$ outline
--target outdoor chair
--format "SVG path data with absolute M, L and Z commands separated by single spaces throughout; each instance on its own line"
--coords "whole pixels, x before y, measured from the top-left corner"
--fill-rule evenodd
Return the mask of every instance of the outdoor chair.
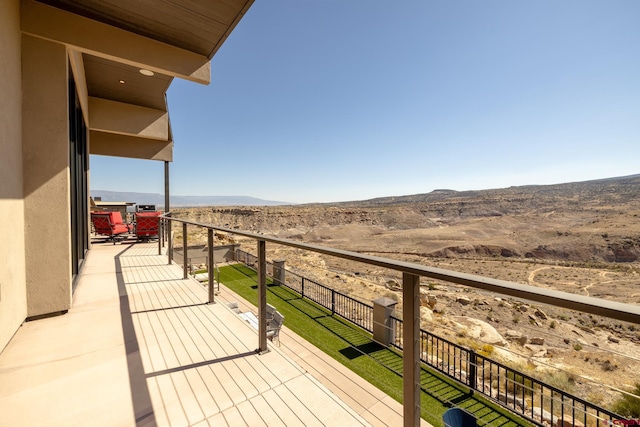
M 273 342 L 277 342 L 278 346 L 280 345 L 279 334 L 283 324 L 284 317 L 280 312 L 275 311 L 272 319 L 267 322 L 267 338 Z
M 476 418 L 471 414 L 460 408 L 449 408 L 443 415 L 443 420 L 446 427 L 476 427 L 477 423 Z
M 123 235 L 130 233 L 131 230 L 129 225 L 123 223 L 122 217 L 120 212 L 91 212 L 91 218 L 95 233 L 98 235 L 102 235 L 107 236 L 106 241 L 112 240 L 114 245 L 118 241 L 124 240 L 125 236 Z
M 266 317 L 267 321 L 272 321 L 276 312 L 276 308 L 272 305 L 271 304 L 267 304 L 266 307 Z
M 152 238 L 157 238 L 159 231 L 159 217 L 161 213 L 157 211 L 150 212 L 135 212 L 136 224 L 136 235 L 138 240 L 148 240 Z

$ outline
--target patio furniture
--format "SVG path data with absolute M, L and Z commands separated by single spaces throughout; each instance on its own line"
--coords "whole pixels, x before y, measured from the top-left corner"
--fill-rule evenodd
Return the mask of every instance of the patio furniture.
M 460 408 L 455 407 L 447 410 L 443 415 L 443 421 L 446 427 L 476 427 L 477 423 L 476 418 L 471 414 L 464 410 Z
M 125 236 L 124 235 L 131 232 L 130 225 L 124 224 L 120 212 L 91 212 L 91 218 L 95 234 L 107 236 L 106 241 L 112 240 L 114 245 L 118 241 L 124 240 Z
M 267 338 L 273 342 L 277 341 L 278 347 L 280 344 L 279 335 L 284 319 L 283 315 L 276 310 L 272 319 L 267 322 Z
M 151 212 L 135 212 L 136 224 L 136 235 L 138 240 L 148 240 L 152 238 L 157 238 L 159 230 L 159 217 L 161 213 L 158 211 Z
M 267 304 L 266 307 L 266 314 L 267 322 L 273 319 L 274 316 L 276 312 L 276 308 L 272 305 L 271 304 Z

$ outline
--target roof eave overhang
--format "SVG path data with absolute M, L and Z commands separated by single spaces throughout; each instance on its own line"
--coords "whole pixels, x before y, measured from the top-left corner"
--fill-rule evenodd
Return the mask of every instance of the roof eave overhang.
M 218 50 L 253 3 L 253 0 L 237 1 L 239 11 L 230 22 L 222 37 L 214 40 L 210 51 L 198 53 L 111 25 L 107 17 L 99 14 L 88 17 L 33 0 L 21 0 L 21 25 L 23 34 L 52 41 L 66 46 L 84 118 L 89 130 L 89 153 L 94 154 L 165 161 L 173 161 L 173 141 L 166 99 L 166 91 L 173 78 L 177 77 L 202 84 L 209 84 L 211 77 L 210 60 Z M 114 64 L 139 78 L 138 70 L 147 70 L 163 77 L 145 91 L 145 82 L 139 82 L 135 96 L 108 99 L 113 91 L 103 89 L 101 97 L 92 92 L 97 62 L 99 76 L 103 77 L 108 74 L 100 73 L 100 66 Z M 89 60 L 91 67 L 85 69 L 85 60 Z

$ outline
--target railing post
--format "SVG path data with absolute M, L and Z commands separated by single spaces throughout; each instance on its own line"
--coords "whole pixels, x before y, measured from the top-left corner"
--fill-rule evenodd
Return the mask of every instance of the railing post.
M 188 277 L 188 250 L 187 227 L 187 223 L 183 221 L 182 225 L 183 237 L 183 279 L 187 279 Z
M 304 298 L 304 295 L 305 279 L 303 276 L 301 279 L 301 298 L 305 299 Z
M 388 347 L 395 341 L 395 330 L 392 329 L 392 325 L 396 324 L 390 320 L 397 304 L 397 301 L 384 297 L 379 297 L 373 301 L 372 320 L 373 328 L 373 340 Z
M 403 414 L 405 427 L 418 427 L 420 424 L 420 361 L 419 352 L 420 348 L 419 343 L 420 319 L 419 276 L 404 272 L 403 277 L 403 386 Z
M 214 288 L 214 266 L 213 251 L 214 237 L 214 233 L 213 229 L 207 229 L 208 233 L 208 255 L 207 260 L 208 280 L 209 304 L 215 303 Z
M 267 343 L 266 318 L 267 295 L 266 292 L 266 242 L 263 240 L 258 240 L 257 244 L 258 260 L 257 258 L 258 282 L 258 326 L 259 343 L 258 352 L 262 354 L 268 351 Z
M 468 385 L 472 392 L 476 389 L 477 385 L 477 356 L 474 350 L 470 349 L 468 352 L 469 361 L 468 376 Z
M 168 251 L 168 264 L 171 265 L 173 260 L 173 233 L 172 231 L 173 227 L 173 223 L 171 220 L 167 220 L 168 227 L 167 231 L 168 247 L 167 253 Z
M 331 310 L 333 316 L 335 313 L 335 290 L 332 289 L 331 292 Z
M 158 222 L 159 229 L 158 230 L 158 255 L 161 255 L 162 251 L 163 233 L 163 221 L 161 218 Z
M 278 285 L 284 285 L 286 280 L 285 274 L 286 270 L 284 266 L 285 264 L 285 260 L 282 259 L 278 260 L 273 260 L 273 269 L 274 283 Z

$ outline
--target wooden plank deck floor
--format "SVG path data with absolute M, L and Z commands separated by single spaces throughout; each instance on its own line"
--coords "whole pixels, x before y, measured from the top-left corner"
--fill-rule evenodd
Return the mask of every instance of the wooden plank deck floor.
M 117 245 L 97 243 L 90 252 L 75 294 L 72 309 L 66 315 L 25 323 L 0 356 L 0 412 L 2 425 L 103 426 L 154 425 L 171 426 L 276 426 L 328 426 L 401 425 L 401 406 L 378 391 L 367 391 L 362 381 L 345 375 L 345 383 L 335 379 L 344 374 L 342 366 L 335 366 L 336 374 L 325 374 L 332 363 L 298 337 L 283 329 L 282 346 L 262 355 L 255 353 L 258 342 L 256 331 L 223 304 L 224 298 L 238 300 L 223 290 L 221 303 L 208 305 L 206 289 L 192 279 L 183 280 L 181 268 L 166 263 L 166 257 L 157 255 L 157 245 L 126 242 Z M 309 364 L 315 357 L 323 362 L 315 367 Z M 358 383 L 358 393 L 349 392 Z

